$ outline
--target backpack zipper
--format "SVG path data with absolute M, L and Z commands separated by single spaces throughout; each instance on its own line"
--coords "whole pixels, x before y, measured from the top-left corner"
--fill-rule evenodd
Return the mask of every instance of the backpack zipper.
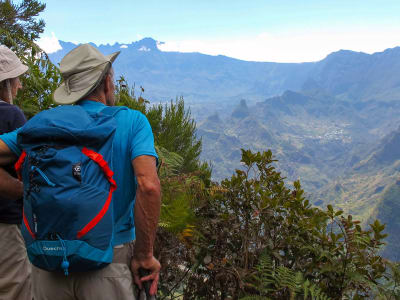
M 37 171 L 39 175 L 43 176 L 42 177 L 46 182 L 49 186 L 55 187 L 56 185 L 52 182 L 49 180 L 49 178 L 44 174 L 45 173 L 38 168 L 39 167 L 33 166 L 31 168 L 32 171 Z

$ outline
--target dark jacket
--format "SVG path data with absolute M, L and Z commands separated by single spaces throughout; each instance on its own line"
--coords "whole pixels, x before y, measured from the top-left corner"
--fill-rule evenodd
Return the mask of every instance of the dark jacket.
M 14 130 L 22 126 L 26 123 L 26 119 L 23 113 L 17 106 L 11 105 L 5 102 L 0 100 L 0 134 L 6 133 Z M 0 194 L 0 223 L 15 224 L 21 224 L 22 218 L 22 199 L 15 201 L 11 201 L 7 199 L 3 199 Z M 13 165 L 8 165 L 4 169 L 13 176 L 16 177 Z

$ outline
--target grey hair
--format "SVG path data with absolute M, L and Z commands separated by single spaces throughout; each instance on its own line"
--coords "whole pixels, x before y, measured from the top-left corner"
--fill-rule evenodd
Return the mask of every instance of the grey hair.
M 6 88 L 8 92 L 9 103 L 12 104 L 13 104 L 13 100 L 11 88 L 10 79 L 6 79 Z
M 12 96 L 11 81 L 10 79 L 6 79 L 0 82 L 0 93 L 4 95 L 2 96 L 8 96 L 8 101 L 9 101 L 11 105 L 13 102 Z M 7 95 L 5 95 L 5 93 L 6 91 Z M 5 100 L 4 98 L 3 100 Z

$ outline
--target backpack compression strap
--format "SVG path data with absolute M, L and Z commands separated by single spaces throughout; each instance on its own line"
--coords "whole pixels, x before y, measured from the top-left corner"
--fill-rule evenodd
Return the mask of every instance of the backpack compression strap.
M 85 147 L 82 150 L 83 153 L 91 159 L 98 164 L 103 171 L 107 179 L 110 183 L 110 188 L 108 196 L 106 201 L 99 213 L 82 229 L 78 232 L 77 237 L 78 239 L 82 237 L 86 234 L 98 224 L 108 210 L 111 202 L 113 192 L 116 190 L 117 186 L 115 181 L 112 177 L 114 173 L 109 167 L 107 163 L 104 159 L 102 155 L 96 152 Z
M 27 219 L 25 215 L 24 210 L 23 211 L 23 221 L 26 228 L 31 236 L 35 241 L 36 237 L 35 233 L 33 233 L 31 229 Z
M 22 181 L 22 177 L 21 172 L 23 162 L 24 163 L 26 156 L 27 155 L 25 151 L 23 151 L 18 160 L 15 164 L 15 170 L 17 174 L 19 180 Z
M 22 181 L 22 177 L 21 172 L 22 166 L 25 160 L 27 155 L 25 151 L 23 151 L 18 160 L 15 164 L 15 170 L 17 174 L 19 180 Z M 23 221 L 26 228 L 33 239 L 36 239 L 36 236 L 32 231 L 29 224 L 24 212 L 24 209 L 22 213 L 23 217 Z

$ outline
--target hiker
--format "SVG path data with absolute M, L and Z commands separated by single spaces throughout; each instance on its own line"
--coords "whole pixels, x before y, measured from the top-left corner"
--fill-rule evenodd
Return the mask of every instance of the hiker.
M 0 299 L 32 299 L 31 292 L 31 267 L 26 252 L 25 244 L 21 235 L 20 226 L 22 219 L 22 184 L 17 178 L 12 164 L 6 164 L 0 170 Z M 28 68 L 19 60 L 15 53 L 5 46 L 0 45 L 0 134 L 10 132 L 24 125 L 26 121 L 24 114 L 18 107 L 13 105 L 13 100 L 16 96 L 17 92 L 22 86 L 18 77 L 26 72 Z
M 151 127 L 145 116 L 138 111 L 114 107 L 114 73 L 112 64 L 120 52 L 105 56 L 88 43 L 77 47 L 71 51 L 62 59 L 60 66 L 63 82 L 53 95 L 54 101 L 59 104 L 77 104 L 73 106 L 62 106 L 38 114 L 17 131 L 0 136 L 0 165 L 16 161 L 18 156 L 17 169 L 22 168 L 22 177 L 36 176 L 44 184 L 40 187 L 36 186 L 24 191 L 39 202 L 52 190 L 69 191 L 62 190 L 63 180 L 82 182 L 84 175 L 84 163 L 60 168 L 60 174 L 52 173 L 56 167 L 51 165 L 41 169 L 34 161 L 25 163 L 19 142 L 26 143 L 33 141 L 40 143 L 41 139 L 48 138 L 51 142 L 53 137 L 46 136 L 45 130 L 38 129 L 50 122 L 68 127 L 73 134 L 89 134 L 87 138 L 96 141 L 112 134 L 108 115 L 112 115 L 116 122 L 116 127 L 112 145 L 112 171 L 108 166 L 105 158 L 109 152 L 104 152 L 102 156 L 86 148 L 82 148 L 82 157 L 87 156 L 97 162 L 107 176 L 109 190 L 107 201 L 112 193 L 112 200 L 113 250 L 113 262 L 98 270 L 84 270 L 75 273 L 72 268 L 84 268 L 84 264 L 74 266 L 74 257 L 68 257 L 68 251 L 74 250 L 68 246 L 78 242 L 83 248 L 89 246 L 80 241 L 70 241 L 56 233 L 47 237 L 49 241 L 35 241 L 36 235 L 40 235 L 41 227 L 47 226 L 46 220 L 37 220 L 35 215 L 31 216 L 28 206 L 22 229 L 25 239 L 42 246 L 32 250 L 33 264 L 43 264 L 43 268 L 33 267 L 32 273 L 34 298 L 42 300 L 51 299 L 63 300 L 68 299 L 135 299 L 134 290 L 134 282 L 142 289 L 144 281 L 152 281 L 149 294 L 155 294 L 159 278 L 160 264 L 153 254 L 153 247 L 160 210 L 160 184 L 156 169 L 157 159 Z M 77 213 L 91 203 L 89 198 L 98 191 L 95 187 L 76 184 L 86 193 L 81 199 L 69 198 L 72 204 L 80 203 L 81 207 L 74 207 L 64 213 L 71 214 L 71 222 L 78 222 Z M 51 267 L 51 258 L 41 261 L 44 252 L 53 250 L 57 253 L 64 253 L 61 266 L 56 265 L 57 271 L 61 267 L 65 272 L 46 271 L 44 267 Z M 102 130 L 89 131 L 91 123 L 79 128 L 92 117 L 104 121 Z M 44 145 L 35 155 L 43 153 L 57 153 L 57 157 L 65 154 L 62 146 L 49 149 Z M 111 227 L 99 223 L 102 227 L 91 234 L 101 234 Z M 57 126 L 51 128 L 53 136 L 64 133 Z M 84 262 L 90 264 L 100 255 L 93 254 Z M 89 224 L 85 233 L 79 232 L 78 237 L 97 227 Z M 101 216 L 108 216 L 109 208 L 105 205 Z M 111 238 L 109 234 L 103 234 L 99 243 Z M 140 269 L 147 270 L 149 275 L 143 277 L 139 274 Z M 88 180 L 102 180 L 104 176 L 92 176 Z M 94 192 L 84 191 L 85 188 L 92 188 Z M 96 253 L 105 253 L 92 247 Z M 71 116 L 82 111 L 77 118 Z M 47 118 L 45 122 L 41 122 L 41 118 Z M 33 172 L 26 176 L 23 172 L 29 172 Z M 52 216 L 48 214 L 48 219 L 52 221 Z M 25 170 L 26 165 L 33 165 Z M 59 231 L 65 229 L 58 226 Z M 78 142 L 85 142 L 78 138 Z M 39 255 L 35 256 L 37 250 Z

